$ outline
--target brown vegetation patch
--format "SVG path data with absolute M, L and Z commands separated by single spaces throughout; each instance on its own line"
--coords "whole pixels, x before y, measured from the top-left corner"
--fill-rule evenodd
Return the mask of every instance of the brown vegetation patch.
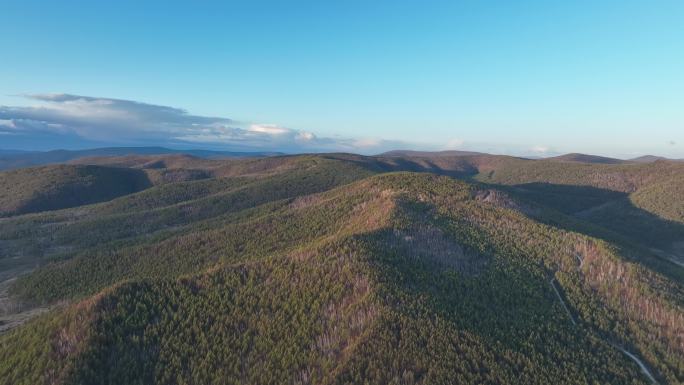
M 533 215 L 538 214 L 538 210 L 532 208 L 521 204 L 517 202 L 504 192 L 492 189 L 487 189 L 485 190 L 479 190 L 475 192 L 474 199 L 500 207 L 518 211 L 528 215 Z
M 353 350 L 358 344 L 365 332 L 378 316 L 379 310 L 371 299 L 372 291 L 371 284 L 366 276 L 359 273 L 345 283 L 344 294 L 341 298 L 332 301 L 323 307 L 320 317 L 322 321 L 322 331 L 316 339 L 313 348 L 327 362 L 322 365 L 310 365 L 300 370 L 295 379 L 295 384 L 311 384 L 313 378 L 325 378 L 326 374 L 340 367 L 353 356 Z M 337 269 L 343 269 L 345 264 L 342 260 L 338 264 Z
M 376 230 L 386 226 L 389 222 L 392 214 L 395 210 L 397 206 L 395 198 L 395 192 L 389 189 L 381 190 L 377 189 L 373 192 L 373 196 L 370 200 L 365 200 L 355 205 L 349 215 L 349 222 L 345 228 L 351 232 L 355 233 L 360 231 L 367 232 Z
M 85 350 L 89 338 L 92 331 L 92 324 L 96 316 L 94 309 L 95 305 L 102 297 L 102 292 L 100 294 L 80 302 L 69 308 L 62 313 L 63 319 L 60 326 L 54 330 L 50 339 L 50 354 L 52 362 L 59 362 L 63 364 L 48 369 L 44 376 L 47 384 L 61 384 L 68 376 L 72 369 L 71 365 L 75 362 L 75 358 Z
M 320 194 L 313 194 L 311 195 L 307 195 L 295 198 L 290 204 L 288 208 L 295 209 L 300 209 L 312 206 L 320 202 L 322 198 Z
M 350 346 L 350 341 L 360 336 L 365 328 L 375 317 L 377 312 L 375 308 L 368 299 L 371 289 L 368 278 L 362 275 L 357 275 L 352 282 L 347 282 L 345 289 L 346 293 L 340 300 L 329 303 L 325 308 L 322 315 L 325 330 L 316 340 L 316 348 L 325 356 L 338 361 L 345 352 L 345 349 Z
M 677 351 L 679 355 L 684 355 L 684 313 L 681 308 L 673 307 L 661 298 L 652 294 L 646 285 L 652 285 L 659 279 L 655 274 L 644 271 L 639 272 L 639 267 L 635 264 L 626 262 L 608 252 L 602 247 L 594 243 L 585 241 L 575 245 L 575 250 L 581 261 L 581 271 L 587 284 L 595 291 L 602 293 L 605 297 L 613 300 L 616 306 L 640 323 L 657 326 L 652 329 L 656 334 L 655 338 L 663 342 L 671 349 Z M 645 281 L 644 274 L 649 278 Z

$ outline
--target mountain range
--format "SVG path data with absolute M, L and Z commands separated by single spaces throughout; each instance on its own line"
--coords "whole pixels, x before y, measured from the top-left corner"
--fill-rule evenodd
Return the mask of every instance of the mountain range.
M 76 159 L 87 157 L 105 157 L 135 155 L 153 155 L 176 154 L 184 154 L 204 158 L 250 157 L 270 156 L 281 154 L 276 152 L 242 152 L 218 151 L 195 149 L 184 150 L 172 149 L 161 147 L 106 147 L 100 148 L 77 150 L 28 151 L 12 150 L 4 150 L 0 149 L 0 170 L 13 169 L 48 164 L 61 163 Z
M 625 161 L 579 154 L 536 160 L 480 153 L 395 151 L 375 156 L 338 153 L 304 155 L 199 153 L 101 149 L 43 163 L 61 163 L 13 169 L 0 173 L 0 384 L 444 384 L 684 384 L 684 163 L 662 159 Z M 7 159 L 28 154 L 3 154 Z

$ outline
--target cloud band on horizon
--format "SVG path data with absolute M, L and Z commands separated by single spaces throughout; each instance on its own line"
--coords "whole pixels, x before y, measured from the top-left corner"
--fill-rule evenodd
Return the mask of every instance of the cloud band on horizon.
M 127 100 L 66 94 L 31 94 L 22 96 L 38 103 L 31 106 L 0 106 L 0 133 L 1 137 L 21 136 L 38 140 L 42 137 L 59 138 L 66 142 L 73 141 L 121 145 L 196 145 L 233 150 L 268 150 L 292 152 L 346 151 L 371 153 L 407 146 L 404 142 L 373 138 L 341 138 L 319 137 L 312 132 L 275 125 L 236 121 L 228 118 L 193 115 L 182 109 Z

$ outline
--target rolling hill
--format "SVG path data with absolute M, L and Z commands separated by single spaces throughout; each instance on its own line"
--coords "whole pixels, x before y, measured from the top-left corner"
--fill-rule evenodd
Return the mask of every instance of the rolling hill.
M 475 178 L 482 182 L 496 185 L 524 199 L 548 206 L 606 229 L 623 238 L 665 255 L 680 265 L 684 264 L 684 254 L 680 245 L 684 237 L 684 219 L 681 214 L 683 205 L 678 188 L 684 172 L 684 163 L 668 161 L 621 165 L 599 164 L 563 163 L 548 161 L 529 161 L 525 162 L 508 162 L 494 170 L 478 174 Z
M 146 188 L 65 209 L 13 215 L 0 220 L 0 268 L 8 280 L 0 300 L 0 325 L 12 323 L 12 329 L 0 335 L 0 384 L 182 383 L 321 384 L 389 383 L 395 384 L 474 383 L 499 384 L 618 384 L 681 383 L 684 379 L 684 269 L 653 248 L 679 237 L 682 221 L 678 192 L 684 171 L 681 164 L 664 162 L 619 165 L 533 160 L 491 155 L 389 156 L 366 157 L 350 154 L 325 154 L 234 160 L 210 160 L 176 155 L 89 159 L 99 166 L 68 165 L 65 170 L 93 167 L 143 175 L 149 183 Z M 653 231 L 633 237 L 628 227 L 646 218 Z M 17 316 L 37 308 L 44 312 L 18 327 Z M 201 177 L 163 178 L 186 173 Z M 25 190 L 41 191 L 43 184 Z
M 378 156 L 385 157 L 430 157 L 428 158 L 447 156 L 453 157 L 454 156 L 461 156 L 484 155 L 489 155 L 481 152 L 450 150 L 432 152 L 430 151 L 398 150 L 393 150 L 381 154 Z
M 619 159 L 612 158 L 600 156 L 583 154 L 579 153 L 572 153 L 563 155 L 549 158 L 544 158 L 551 161 L 570 162 L 589 163 L 600 164 L 621 164 L 626 162 L 626 161 Z
M 79 166 L 57 165 L 11 171 L 0 173 L 0 217 L 72 207 L 108 200 L 142 190 L 150 186 L 150 181 L 145 173 L 138 170 L 119 168 L 92 166 Z
M 268 152 L 242 152 L 199 150 L 179 150 L 160 147 L 106 147 L 93 149 L 75 150 L 27 151 L 0 150 L 0 170 L 7 170 L 49 164 L 62 163 L 81 158 L 104 157 L 117 157 L 135 155 L 163 155 L 182 154 L 204 158 L 236 158 L 270 156 L 277 155 L 280 153 Z
M 670 159 L 660 156 L 648 155 L 644 155 L 646 156 L 642 156 L 628 160 L 631 162 L 640 163 L 647 163 L 659 161 L 676 161 L 680 162 L 684 161 L 684 159 Z

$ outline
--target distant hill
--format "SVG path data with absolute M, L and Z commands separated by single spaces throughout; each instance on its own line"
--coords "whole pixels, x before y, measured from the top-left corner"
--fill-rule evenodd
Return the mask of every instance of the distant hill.
M 504 155 L 477 154 L 473 155 L 450 155 L 444 154 L 429 156 L 430 152 L 420 156 L 387 156 L 383 155 L 373 156 L 364 156 L 353 154 L 321 154 L 320 156 L 355 162 L 376 172 L 401 171 L 428 172 L 456 177 L 472 177 L 480 173 L 490 171 L 510 162 L 527 161 L 523 159 Z
M 634 158 L 628 160 L 631 162 L 638 163 L 649 163 L 654 162 L 660 160 L 667 160 L 667 158 L 659 156 L 649 155 L 645 155 L 643 156 L 638 157 Z
M 145 169 L 168 168 L 182 168 L 205 167 L 212 163 L 212 159 L 202 158 L 186 154 L 139 155 L 133 154 L 124 156 L 105 156 L 83 157 L 74 159 L 67 162 L 69 164 L 98 165 L 120 167 L 128 167 Z
M 461 156 L 484 155 L 490 155 L 483 153 L 479 152 L 463 151 L 452 150 L 442 151 L 436 151 L 432 152 L 428 151 L 398 150 L 392 150 L 378 155 L 380 156 L 387 157 L 432 157 L 455 156 Z
M 672 159 L 660 156 L 648 155 L 644 155 L 646 156 L 636 157 L 638 158 L 629 159 L 629 162 L 638 163 L 649 163 L 659 161 L 667 161 L 684 162 L 684 159 Z
M 31 152 L 29 151 L 18 150 L 6 149 L 0 149 L 0 156 L 5 155 L 26 154 Z
M 151 186 L 151 182 L 143 171 L 132 169 L 95 166 L 55 165 L 0 172 L 0 217 L 73 207 L 108 200 L 120 196 L 130 194 Z
M 0 170 L 13 169 L 32 166 L 56 163 L 64 163 L 75 159 L 87 157 L 106 157 L 136 155 L 150 155 L 183 154 L 191 155 L 196 157 L 213 159 L 226 158 L 257 157 L 271 156 L 281 154 L 276 152 L 238 152 L 222 151 L 200 150 L 180 150 L 161 147 L 109 147 L 105 148 L 101 148 L 78 150 L 57 150 L 42 152 L 30 152 L 11 150 L 0 150 Z
M 620 159 L 613 158 L 600 156 L 577 153 L 571 153 L 563 155 L 554 157 L 546 158 L 545 159 L 554 161 L 569 162 L 589 163 L 598 164 L 621 164 L 626 162 Z

